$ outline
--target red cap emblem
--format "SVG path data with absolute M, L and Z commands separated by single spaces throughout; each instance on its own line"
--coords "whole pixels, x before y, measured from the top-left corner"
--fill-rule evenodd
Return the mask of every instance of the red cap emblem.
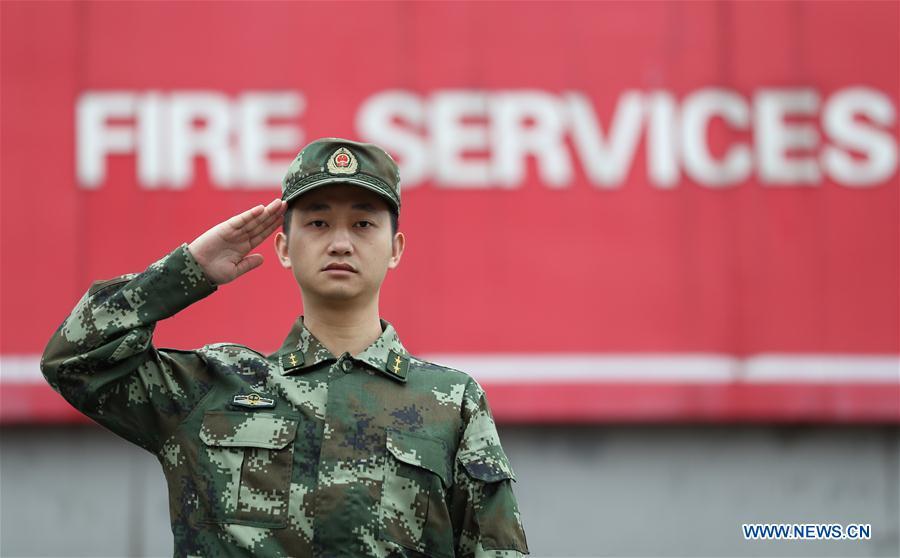
M 342 147 L 333 152 L 327 162 L 327 169 L 330 174 L 342 174 L 347 175 L 356 173 L 358 169 L 358 161 L 352 152 L 346 148 Z

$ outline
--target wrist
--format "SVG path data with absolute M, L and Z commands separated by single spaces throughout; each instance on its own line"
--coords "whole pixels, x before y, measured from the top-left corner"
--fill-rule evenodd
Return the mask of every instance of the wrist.
M 185 244 L 185 255 L 201 272 L 206 281 L 213 287 L 217 287 L 219 283 L 213 279 L 201 254 L 203 252 L 196 247 L 196 240 L 189 244 Z

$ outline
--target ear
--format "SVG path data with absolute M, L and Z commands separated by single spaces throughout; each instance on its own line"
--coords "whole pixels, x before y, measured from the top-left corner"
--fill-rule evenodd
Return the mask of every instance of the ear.
M 395 268 L 399 265 L 405 246 L 405 235 L 401 232 L 397 232 L 394 237 L 392 244 L 392 255 L 389 261 L 388 268 L 391 269 Z
M 274 243 L 275 241 L 275 250 L 282 267 L 287 268 L 291 268 L 291 263 L 288 251 L 288 241 L 287 237 L 283 232 L 279 231 L 275 236 Z

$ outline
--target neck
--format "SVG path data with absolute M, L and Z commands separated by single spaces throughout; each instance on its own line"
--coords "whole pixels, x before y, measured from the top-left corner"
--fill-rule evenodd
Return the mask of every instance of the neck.
M 382 334 L 378 308 L 378 297 L 373 297 L 371 301 L 365 305 L 351 304 L 344 306 L 336 306 L 332 303 L 326 304 L 322 301 L 304 298 L 304 309 L 303 320 L 304 326 L 337 358 L 345 352 L 355 356 L 362 352 Z

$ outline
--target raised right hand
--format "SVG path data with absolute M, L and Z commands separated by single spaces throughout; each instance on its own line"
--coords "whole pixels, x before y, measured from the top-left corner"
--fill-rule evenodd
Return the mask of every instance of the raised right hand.
M 188 249 L 200 265 L 207 277 L 217 285 L 225 284 L 261 265 L 264 259 L 260 253 L 250 254 L 253 249 L 278 228 L 288 204 L 279 199 L 275 199 L 266 206 L 260 205 L 243 212 L 211 228 L 189 244 Z

